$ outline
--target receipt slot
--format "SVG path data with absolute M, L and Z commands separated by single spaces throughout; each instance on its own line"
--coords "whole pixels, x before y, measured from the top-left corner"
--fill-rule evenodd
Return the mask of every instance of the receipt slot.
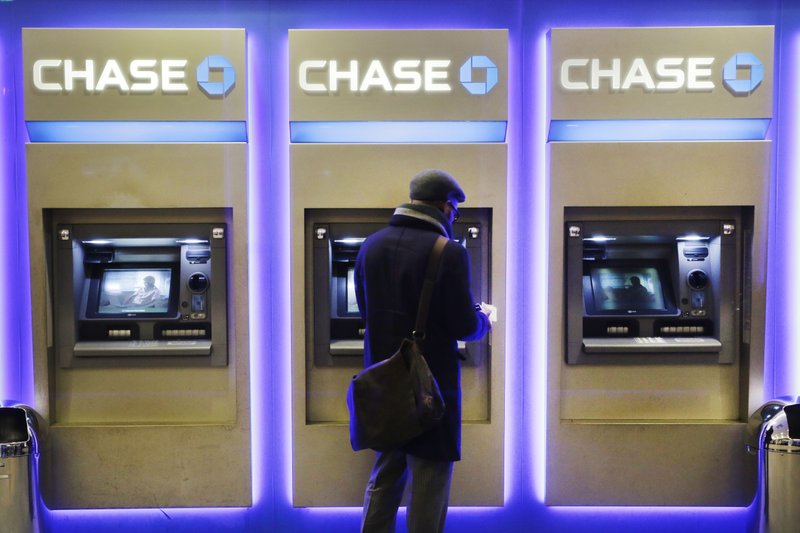
M 308 341 L 308 349 L 314 353 L 314 364 L 318 366 L 363 366 L 365 324 L 361 318 L 356 300 L 354 275 L 356 258 L 361 245 L 368 236 L 386 226 L 393 212 L 388 209 L 359 209 L 347 210 L 307 209 L 306 214 L 306 232 L 307 246 L 310 251 L 307 262 L 308 286 L 314 304 L 308 312 L 307 321 L 313 334 Z M 466 248 L 471 262 L 471 289 L 474 300 L 490 302 L 489 279 L 489 263 L 491 240 L 490 222 L 492 209 L 466 208 L 459 210 L 460 219 L 453 227 L 453 239 Z M 489 356 L 488 337 L 474 342 L 459 342 L 459 350 L 467 367 L 484 365 Z
M 680 219 L 674 218 L 664 211 L 665 219 L 622 219 L 625 210 L 614 210 L 611 218 L 603 220 L 591 216 L 603 214 L 603 210 L 568 209 L 565 224 L 567 324 L 567 364 L 734 363 L 739 345 L 735 340 L 740 322 L 737 303 L 743 293 L 744 275 L 739 258 L 742 250 L 741 237 L 747 233 L 743 217 L 734 209 L 724 212 L 716 209 L 709 213 L 702 208 L 682 210 Z

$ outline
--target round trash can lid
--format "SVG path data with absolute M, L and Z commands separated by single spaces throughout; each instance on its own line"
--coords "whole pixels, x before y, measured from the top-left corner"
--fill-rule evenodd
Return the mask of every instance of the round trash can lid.
M 768 450 L 792 453 L 800 453 L 800 404 L 785 405 L 782 410 L 778 412 L 769 420 L 765 423 L 761 433 L 761 437 L 763 447 Z

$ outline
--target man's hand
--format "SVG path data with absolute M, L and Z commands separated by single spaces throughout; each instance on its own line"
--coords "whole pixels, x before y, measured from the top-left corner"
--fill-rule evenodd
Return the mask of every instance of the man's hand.
M 497 310 L 496 306 L 491 305 L 484 302 L 478 304 L 480 311 L 486 315 L 489 319 L 491 323 L 497 322 Z

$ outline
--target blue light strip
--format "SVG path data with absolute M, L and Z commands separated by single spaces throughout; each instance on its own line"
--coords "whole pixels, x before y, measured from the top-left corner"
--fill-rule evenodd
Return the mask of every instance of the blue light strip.
M 545 138 L 547 133 L 548 85 L 549 77 L 548 39 L 546 31 L 538 36 L 533 62 L 538 60 L 541 75 L 532 95 L 533 115 L 529 128 L 533 139 L 532 148 L 532 174 L 531 207 L 527 214 L 532 220 L 527 224 L 533 233 L 529 242 L 538 244 L 527 246 L 521 261 L 525 268 L 522 279 L 529 279 L 529 283 L 521 283 L 521 288 L 511 288 L 509 292 L 522 291 L 519 309 L 530 303 L 532 314 L 530 320 L 519 325 L 523 336 L 524 352 L 534 354 L 523 368 L 524 380 L 518 385 L 521 389 L 526 383 L 527 401 L 524 411 L 528 417 L 529 439 L 532 456 L 532 492 L 539 503 L 545 503 L 548 405 L 547 357 L 548 351 L 548 313 L 547 304 L 549 259 L 547 255 L 548 239 L 548 164 Z M 535 73 L 536 62 L 530 65 Z M 515 210 L 511 209 L 509 213 L 513 216 Z M 516 215 L 521 216 L 519 208 Z M 508 312 L 514 312 L 512 307 Z
M 785 61 L 782 76 L 786 89 L 781 91 L 781 116 L 787 119 L 778 122 L 781 126 L 778 136 L 782 141 L 778 144 L 787 147 L 780 150 L 775 168 L 778 173 L 770 208 L 777 212 L 778 229 L 773 229 L 769 236 L 769 267 L 775 274 L 768 278 L 767 289 L 768 315 L 765 331 L 775 331 L 774 335 L 766 334 L 767 349 L 772 344 L 773 348 L 765 353 L 772 353 L 773 357 L 765 357 L 765 381 L 764 394 L 760 401 L 782 396 L 792 396 L 800 394 L 800 359 L 795 355 L 800 347 L 800 328 L 796 328 L 796 298 L 800 298 L 800 284 L 797 279 L 796 266 L 800 256 L 800 248 L 796 236 L 788 239 L 782 234 L 782 228 L 790 228 L 800 222 L 800 183 L 797 178 L 800 167 L 800 155 L 796 148 L 800 139 L 800 99 L 794 86 L 800 79 L 800 67 L 793 61 Z M 800 51 L 800 34 L 796 34 L 786 45 L 786 58 Z M 773 249 L 772 238 L 779 243 Z
M 0 222 L 4 235 L 9 236 L 18 234 L 14 222 L 16 209 L 14 193 L 15 187 L 14 170 L 15 150 L 13 105 L 15 100 L 13 90 L 7 90 L 4 81 L 0 81 L 0 205 L 3 209 L 4 217 Z M 14 307 L 14 297 L 19 297 L 18 293 L 11 291 L 11 298 L 7 292 L 0 310 L 0 345 L 3 351 L 0 355 L 0 401 L 6 400 L 29 401 L 29 398 L 20 395 L 23 372 L 22 362 L 15 336 L 11 330 L 14 323 L 12 317 L 20 311 Z M 7 238 L 0 251 L 0 275 L 5 279 L 12 279 L 17 276 L 15 269 L 17 262 L 15 258 L 19 254 L 16 238 Z M 7 67 L 6 56 L 7 50 L 4 42 L 0 38 L 0 80 L 6 80 Z
M 549 141 L 694 141 L 711 140 L 761 140 L 765 138 L 771 119 L 767 118 L 753 118 L 749 119 L 637 119 L 615 120 L 553 120 L 550 124 Z
M 292 143 L 460 143 L 483 142 L 504 142 L 506 137 L 507 121 L 351 121 L 346 122 L 290 122 L 290 137 Z
M 261 206 L 268 202 L 269 197 L 262 177 L 269 174 L 267 159 L 262 150 L 255 149 L 268 144 L 266 140 L 268 128 L 259 119 L 259 110 L 269 106 L 266 94 L 258 88 L 260 81 L 268 76 L 264 61 L 258 60 L 268 55 L 261 40 L 247 35 L 247 116 L 250 127 L 249 134 L 252 141 L 247 151 L 247 186 L 248 302 L 257 302 L 263 294 L 272 294 L 271 277 L 257 274 L 262 265 L 269 265 L 268 270 L 272 271 L 270 256 L 262 252 L 269 247 L 263 240 L 267 233 L 260 231 L 267 223 L 268 215 L 263 215 Z M 274 434 L 270 410 L 264 406 L 270 405 L 270 388 L 261 384 L 271 380 L 269 373 L 271 366 L 265 362 L 264 347 L 273 344 L 272 338 L 261 325 L 259 313 L 247 313 L 249 324 L 250 397 L 251 431 L 251 474 L 253 507 L 260 506 L 268 490 L 268 458 L 275 454 L 270 448 L 269 434 Z
M 192 142 L 247 142 L 246 122 L 242 121 L 28 121 L 27 126 L 31 142 L 106 143 L 133 143 L 142 142 L 147 143 Z

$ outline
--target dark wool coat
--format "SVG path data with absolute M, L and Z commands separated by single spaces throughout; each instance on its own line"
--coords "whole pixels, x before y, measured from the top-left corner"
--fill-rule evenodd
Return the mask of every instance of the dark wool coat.
M 370 365 L 387 358 L 397 351 L 403 338 L 410 337 L 414 326 L 429 254 L 438 236 L 451 234 L 450 225 L 441 212 L 429 206 L 405 204 L 396 210 L 388 226 L 371 235 L 362 245 L 356 261 L 356 294 L 361 314 L 366 322 L 365 351 L 365 366 Z M 460 365 L 456 340 L 477 340 L 491 329 L 487 315 L 475 310 L 470 287 L 470 265 L 466 249 L 455 241 L 449 241 L 444 249 L 439 274 L 432 296 L 423 351 L 429 366 L 438 383 L 446 405 L 446 411 L 441 424 L 406 444 L 402 450 L 427 460 L 460 461 L 461 413 Z

